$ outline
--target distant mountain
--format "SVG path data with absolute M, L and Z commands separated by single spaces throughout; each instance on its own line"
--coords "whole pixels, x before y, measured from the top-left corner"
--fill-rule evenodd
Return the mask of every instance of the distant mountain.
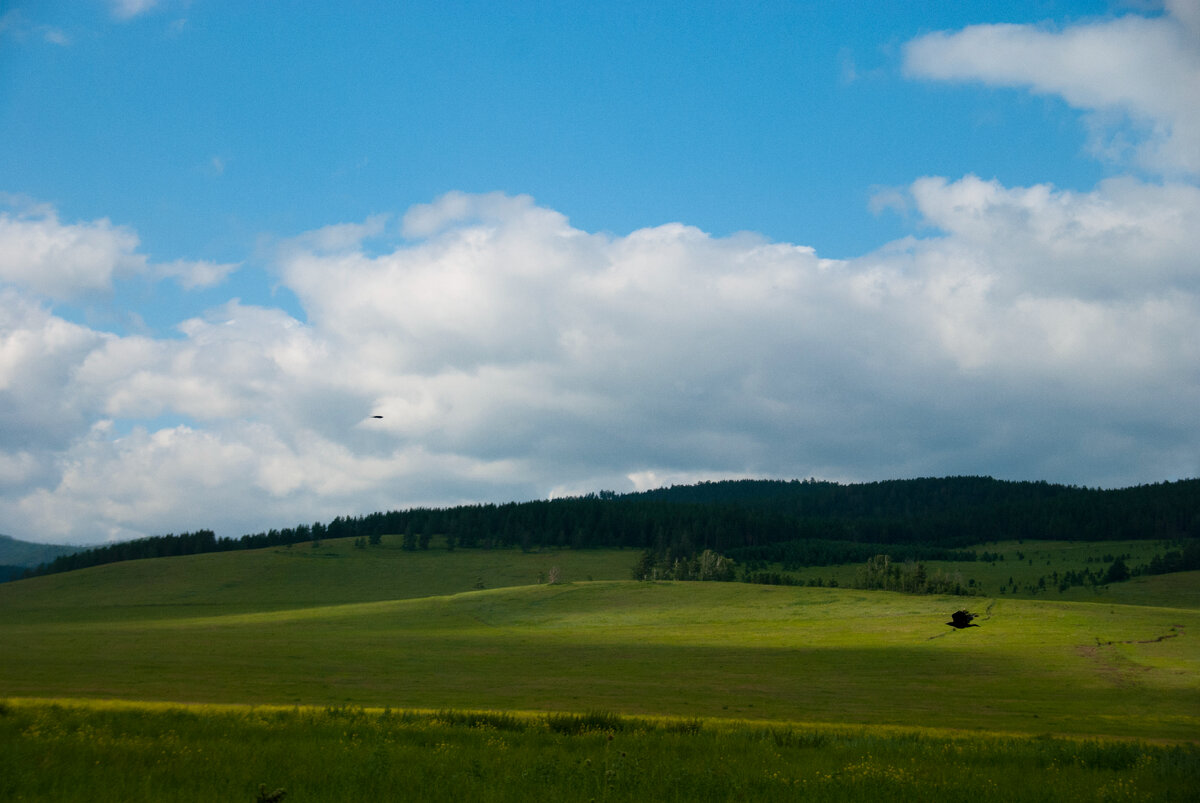
M 0 533 L 0 566 L 26 568 L 31 568 L 43 563 L 47 563 L 60 556 L 79 552 L 84 547 L 78 547 L 62 545 L 44 544 L 22 541 Z

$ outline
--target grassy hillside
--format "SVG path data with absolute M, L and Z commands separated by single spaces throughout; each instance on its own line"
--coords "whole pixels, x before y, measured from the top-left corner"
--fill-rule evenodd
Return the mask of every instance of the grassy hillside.
M 622 550 L 551 550 L 524 552 L 517 550 L 401 550 L 399 536 L 384 536 L 380 545 L 358 550 L 350 538 L 323 541 L 319 548 L 304 545 L 121 562 L 65 573 L 27 579 L 13 585 L 0 585 L 0 611 L 24 622 L 56 622 L 64 618 L 130 618 L 135 620 L 285 609 L 446 595 L 476 589 L 528 585 L 544 582 L 557 566 L 561 580 L 628 579 L 638 553 Z
M 706 583 L 641 583 L 616 579 L 627 575 L 634 552 L 573 552 L 357 550 L 346 542 L 315 550 L 309 547 L 131 562 L 0 586 L 0 696 L 107 698 L 209 702 L 581 711 L 773 720 L 919 725 L 997 731 L 1190 739 L 1200 732 L 1200 611 L 1194 609 L 994 597 L 970 601 L 984 615 L 978 628 L 952 632 L 944 623 L 963 598 L 908 596 L 884 592 Z M 531 585 L 556 565 L 568 584 Z
M 1196 572 L 1140 578 L 1102 588 L 968 598 L 907 595 L 839 588 L 630 581 L 637 551 L 401 550 L 393 537 L 362 550 L 351 541 L 133 561 L 0 584 L 0 799 L 63 801 L 252 800 L 280 789 L 288 801 L 388 799 L 411 787 L 429 799 L 528 800 L 531 788 L 552 799 L 667 800 L 931 800 L 1190 799 L 1200 776 L 1200 610 Z M 1023 578 L 1092 560 L 1115 545 L 1010 544 L 1002 561 L 945 566 L 947 570 L 1020 571 Z M 954 632 L 943 623 L 964 603 L 980 614 L 979 627 Z
M 1189 571 L 1156 576 L 1137 577 L 1125 582 L 1108 586 L 1099 595 L 1101 600 L 1134 605 L 1166 605 L 1196 609 L 1200 609 L 1200 571 Z M 1075 589 L 1075 597 L 1086 600 L 1091 594 L 1083 589 Z

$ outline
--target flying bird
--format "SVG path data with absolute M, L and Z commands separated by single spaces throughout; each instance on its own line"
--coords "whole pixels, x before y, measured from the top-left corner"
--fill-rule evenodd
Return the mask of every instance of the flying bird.
M 381 415 L 372 415 L 374 416 L 370 416 L 374 419 L 381 419 L 384 417 Z
M 978 627 L 979 625 L 970 623 L 977 616 L 965 610 L 959 610 L 952 614 L 951 621 L 945 623 L 953 628 L 960 629 L 970 627 Z

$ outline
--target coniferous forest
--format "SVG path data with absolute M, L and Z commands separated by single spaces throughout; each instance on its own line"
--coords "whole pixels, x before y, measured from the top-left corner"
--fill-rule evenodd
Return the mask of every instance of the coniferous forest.
M 428 548 L 431 534 L 440 535 L 447 548 L 626 548 L 646 550 L 660 557 L 692 558 L 707 550 L 741 561 L 762 561 L 809 565 L 859 562 L 886 551 L 898 560 L 974 560 L 975 554 L 964 547 L 1009 539 L 1086 541 L 1195 539 L 1200 536 L 1200 480 L 1186 480 L 1112 490 L 1093 489 L 1040 482 L 1012 482 L 983 477 L 951 477 L 844 484 L 812 480 L 728 480 L 624 494 L 609 492 L 548 500 L 378 512 L 230 537 L 218 537 L 209 529 L 108 544 L 61 557 L 30 572 L 34 574 L 53 573 L 118 561 L 275 546 L 350 536 L 376 542 L 383 534 L 402 534 L 405 548 Z M 1173 553 L 1158 570 L 1200 569 L 1200 555 L 1194 545 Z

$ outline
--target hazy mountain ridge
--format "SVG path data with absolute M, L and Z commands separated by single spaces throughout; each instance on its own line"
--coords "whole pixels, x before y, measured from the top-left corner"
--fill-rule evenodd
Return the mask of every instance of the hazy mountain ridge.
M 84 547 L 50 544 L 45 544 L 23 541 L 0 533 L 0 580 L 7 579 L 4 569 L 9 568 L 32 568 L 51 561 L 57 557 L 81 551 Z

